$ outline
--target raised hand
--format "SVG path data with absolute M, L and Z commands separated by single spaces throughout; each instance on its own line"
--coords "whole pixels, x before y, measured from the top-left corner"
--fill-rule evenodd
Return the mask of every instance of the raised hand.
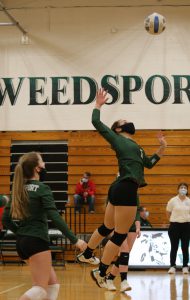
M 167 143 L 164 136 L 162 131 L 159 131 L 157 135 L 157 137 L 161 146 L 163 147 L 167 147 Z
M 156 153 L 157 153 L 157 154 L 160 158 L 164 153 L 166 146 L 167 148 L 167 143 L 164 136 L 162 131 L 160 131 L 157 135 L 158 141 L 159 139 L 160 146 Z
M 99 108 L 97 109 L 101 108 L 102 105 L 106 103 L 108 99 L 107 96 L 107 92 L 102 88 L 101 88 L 97 91 L 96 98 L 96 108 Z

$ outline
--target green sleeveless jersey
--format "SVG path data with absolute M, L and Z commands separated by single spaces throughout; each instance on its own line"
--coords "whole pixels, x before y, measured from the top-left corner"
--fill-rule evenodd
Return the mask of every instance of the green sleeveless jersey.
M 112 147 L 116 154 L 118 161 L 119 172 L 120 176 L 116 179 L 115 183 L 120 181 L 124 179 L 130 179 L 136 182 L 140 187 L 146 185 L 144 178 L 144 167 L 151 169 L 159 160 L 161 158 L 156 154 L 150 157 L 146 156 L 144 150 L 134 141 L 121 135 L 116 133 L 100 121 L 100 110 L 95 108 L 92 114 L 92 123 L 97 130 L 109 143 Z
M 11 204 L 11 199 L 6 206 L 3 216 L 3 225 L 12 231 L 17 235 L 31 236 L 40 238 L 44 240 L 49 241 L 48 230 L 48 219 L 52 220 L 55 228 L 59 229 L 74 245 L 78 239 L 68 227 L 67 225 L 60 215 L 55 205 L 52 192 L 48 185 L 36 180 L 30 180 L 26 185 L 29 197 L 29 216 L 19 222 L 19 225 L 15 223 L 11 216 L 10 212 Z

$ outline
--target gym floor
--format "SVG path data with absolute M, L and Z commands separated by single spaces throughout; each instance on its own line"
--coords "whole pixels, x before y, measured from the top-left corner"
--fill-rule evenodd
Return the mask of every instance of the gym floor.
M 90 266 L 82 265 L 72 263 L 68 263 L 65 268 L 61 267 L 56 267 L 56 272 L 60 282 L 61 286 L 58 300 L 127 300 L 144 300 L 142 299 L 151 300 L 189 300 L 190 298 L 189 286 L 190 280 L 190 275 L 184 275 L 179 271 L 173 276 L 167 274 L 167 270 L 130 271 L 128 275 L 128 281 L 132 288 L 131 292 L 125 293 L 120 293 L 119 291 L 120 281 L 118 277 L 115 281 L 117 288 L 118 288 L 116 292 L 110 292 L 105 289 L 98 288 L 91 278 L 90 275 L 90 270 L 94 267 Z M 28 266 L 9 266 L 0 266 L 0 300 L 17 300 L 31 285 L 31 280 Z

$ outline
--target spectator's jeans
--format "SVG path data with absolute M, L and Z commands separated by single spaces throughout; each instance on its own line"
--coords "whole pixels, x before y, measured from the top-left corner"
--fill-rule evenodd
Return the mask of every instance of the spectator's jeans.
M 190 223 L 183 223 L 171 222 L 168 230 L 168 234 L 170 239 L 171 245 L 170 259 L 170 263 L 171 267 L 175 267 L 176 265 L 176 261 L 177 251 L 179 246 L 179 242 L 181 239 L 181 247 L 183 255 L 183 267 L 187 267 L 188 266 L 189 256 L 189 252 L 188 246 L 189 248 L 190 229 Z
M 82 195 L 76 194 L 75 193 L 74 198 L 75 211 L 79 211 L 80 212 L 82 205 L 87 203 L 89 207 L 88 209 L 89 213 L 90 211 L 94 211 L 95 196 L 94 195 L 90 196 L 89 195 L 86 199 L 86 202 L 84 198 L 85 197 L 80 196 Z

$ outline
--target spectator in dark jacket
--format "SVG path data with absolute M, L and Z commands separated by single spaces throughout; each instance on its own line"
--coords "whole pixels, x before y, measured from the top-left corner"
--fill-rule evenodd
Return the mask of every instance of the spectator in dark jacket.
M 93 181 L 91 179 L 90 181 L 91 175 L 91 173 L 87 172 L 86 171 L 83 175 L 83 176 L 80 181 L 80 182 L 77 183 L 75 190 L 74 199 L 74 203 L 76 212 L 80 212 L 81 208 L 82 205 L 87 204 L 88 204 L 88 209 L 89 213 L 94 213 L 95 195 L 95 185 Z
M 141 227 L 152 227 L 151 223 L 149 222 L 147 218 L 148 218 L 149 214 L 149 211 L 147 211 L 146 207 L 140 206 L 138 210 L 139 210 L 140 214 L 140 223 Z

